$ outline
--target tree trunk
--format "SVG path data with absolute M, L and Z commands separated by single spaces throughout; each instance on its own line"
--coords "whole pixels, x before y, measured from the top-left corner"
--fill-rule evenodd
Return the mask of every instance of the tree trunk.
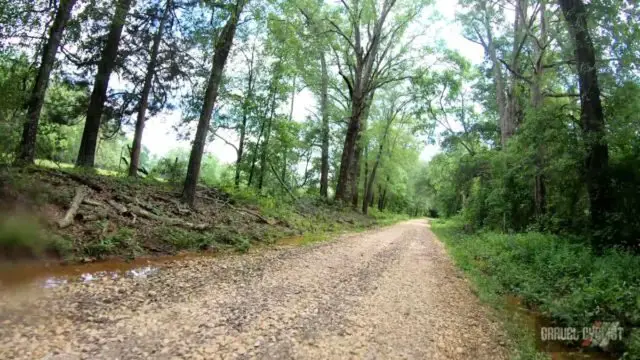
M 368 184 L 366 184 L 366 188 L 364 192 L 365 196 L 363 201 L 365 204 L 371 202 L 372 200 L 373 184 L 375 180 L 376 175 L 381 159 L 384 149 L 384 144 L 386 140 L 392 121 L 389 121 L 386 127 L 377 153 L 375 162 L 372 169 Z M 363 204 L 363 213 L 366 214 L 368 213 L 368 207 Z
M 253 68 L 255 47 L 252 49 L 251 58 L 249 66 L 248 82 L 247 87 L 247 93 L 243 103 L 242 116 L 242 122 L 240 128 L 240 138 L 238 147 L 237 151 L 237 155 L 234 184 L 237 189 L 240 183 L 240 167 L 242 160 L 244 150 L 244 146 L 246 134 L 246 129 L 248 117 L 250 103 L 252 98 L 253 92 L 253 84 L 254 72 Z
M 193 145 L 189 160 L 183 192 L 183 201 L 193 207 L 196 193 L 196 188 L 199 178 L 200 169 L 207 136 L 214 107 L 222 77 L 223 71 L 231 48 L 241 12 L 247 0 L 239 0 L 236 4 L 234 9 L 222 30 L 216 42 L 211 71 L 206 90 L 203 108 L 201 112 Z
M 350 176 L 355 156 L 356 145 L 361 124 L 360 123 L 362 114 L 364 107 L 364 100 L 361 95 L 354 95 L 352 102 L 352 115 L 350 118 L 345 138 L 341 159 L 335 198 L 344 201 L 352 198 L 351 190 L 352 191 Z
M 383 211 L 386 205 L 387 187 L 385 186 L 383 190 L 381 190 L 379 197 L 378 205 L 378 209 L 379 211 Z
M 34 86 L 31 92 L 27 105 L 27 120 L 24 125 L 18 158 L 18 163 L 29 164 L 34 163 L 36 147 L 36 142 L 39 119 L 44 102 L 51 72 L 54 64 L 57 51 L 61 41 L 64 30 L 71 16 L 71 12 L 76 0 L 60 0 L 56 14 L 52 25 L 49 31 L 49 36 L 43 51 L 40 65 Z
M 501 143 L 504 146 L 509 135 L 507 127 L 508 122 L 507 118 L 508 116 L 507 105 L 506 88 L 501 66 L 497 54 L 496 46 L 493 39 L 493 35 L 491 25 L 489 21 L 488 9 L 486 7 L 486 3 L 483 3 L 484 9 L 484 23 L 486 34 L 486 39 L 485 49 L 493 66 L 492 65 L 492 70 L 496 91 L 496 100 L 499 116 L 499 122 L 501 133 Z
M 546 19 L 545 15 L 546 7 L 545 0 L 540 0 L 540 37 L 538 41 L 534 41 L 535 57 L 534 69 L 531 86 L 531 100 L 532 106 L 535 110 L 539 110 L 543 106 L 542 84 L 544 72 L 543 60 L 544 56 L 545 48 L 547 42 L 546 27 Z M 544 215 L 546 207 L 546 195 L 545 180 L 543 172 L 545 151 L 544 144 L 544 139 L 540 139 L 535 159 L 536 171 L 534 186 L 534 211 L 536 218 L 540 219 Z
M 509 85 L 507 97 L 507 104 L 505 117 L 501 129 L 503 146 L 515 132 L 517 125 L 520 121 L 519 117 L 521 113 L 518 94 L 518 77 L 511 71 L 509 78 Z M 510 68 L 520 74 L 520 58 L 521 48 L 526 34 L 524 28 L 526 25 L 528 0 L 516 0 L 515 3 L 514 38 L 513 45 Z
M 283 164 L 281 178 L 284 184 L 286 185 L 287 158 L 289 150 L 285 145 L 285 147 L 283 151 L 282 150 Z M 294 101 L 295 100 L 296 88 L 295 83 L 296 85 L 296 78 L 294 75 L 293 81 L 293 85 L 291 97 L 291 103 L 289 116 L 288 121 L 291 122 L 293 121 Z
M 368 162 L 369 148 L 368 144 L 366 144 L 364 150 L 364 168 L 363 191 L 362 213 L 367 215 L 368 210 L 368 206 L 366 188 L 367 190 L 369 176 L 368 171 L 369 173 L 368 166 Z
M 321 163 L 320 186 L 320 195 L 326 198 L 328 195 L 328 184 L 329 162 L 329 125 L 328 102 L 328 87 L 329 79 L 325 53 L 321 52 L 320 56 L 321 68 L 321 85 L 320 108 L 322 120 L 321 138 Z
M 352 206 L 357 210 L 359 192 L 358 190 L 359 178 L 361 170 L 360 162 L 363 151 L 363 144 L 362 133 L 367 130 L 368 117 L 370 109 L 372 105 L 375 93 L 375 90 L 370 92 L 365 103 L 365 107 L 361 119 L 361 127 L 357 137 L 354 161 L 350 180 L 352 188 Z
M 608 169 L 608 147 L 605 136 L 605 125 L 595 62 L 595 50 L 587 26 L 587 11 L 581 0 L 558 0 L 559 4 L 565 17 L 575 48 L 575 56 L 580 90 L 581 110 L 581 125 L 586 148 L 584 163 L 585 171 L 584 171 L 590 205 L 591 225 L 594 229 L 601 229 L 606 226 L 608 213 L 611 207 L 610 187 Z M 598 249 L 605 245 L 598 236 L 594 236 L 594 244 Z
M 357 209 L 359 198 L 359 193 L 358 188 L 361 169 L 360 161 L 362 157 L 363 148 L 362 147 L 362 134 L 365 130 L 366 124 L 366 120 L 363 119 L 362 124 L 363 125 L 357 136 L 356 145 L 354 156 L 353 164 L 351 168 L 351 172 L 349 176 L 351 185 L 351 192 L 352 196 L 351 200 L 353 209 Z
M 147 66 L 144 82 L 138 107 L 139 107 L 137 117 L 129 167 L 128 176 L 133 177 L 137 176 L 140 159 L 142 138 L 145 122 L 146 113 L 148 106 L 148 102 L 152 87 L 156 66 L 157 68 L 157 59 L 161 42 L 163 37 L 164 28 L 170 12 L 172 4 L 172 0 L 166 0 L 165 8 L 160 21 L 158 29 L 154 37 L 149 62 Z
M 270 113 L 267 124 L 267 128 L 262 145 L 260 167 L 260 174 L 258 180 L 258 189 L 262 190 L 263 187 L 264 177 L 267 169 L 266 168 L 267 152 L 269 143 L 273 119 L 275 113 L 276 91 L 276 80 L 274 75 L 272 86 Z
M 109 32 L 105 46 L 103 50 L 96 75 L 88 109 L 82 138 L 78 155 L 76 162 L 76 166 L 83 167 L 94 167 L 96 149 L 104 104 L 107 99 L 107 93 L 110 76 L 115 66 L 119 45 L 127 14 L 132 4 L 133 0 L 119 0 L 117 4 L 114 16 L 111 23 Z
M 255 172 L 255 168 L 257 160 L 258 150 L 260 145 L 260 141 L 262 137 L 264 130 L 265 125 L 267 120 L 265 119 L 264 119 L 261 124 L 261 125 L 258 137 L 256 143 L 252 158 L 250 170 L 248 179 L 247 184 L 247 186 L 251 186 L 253 178 Z

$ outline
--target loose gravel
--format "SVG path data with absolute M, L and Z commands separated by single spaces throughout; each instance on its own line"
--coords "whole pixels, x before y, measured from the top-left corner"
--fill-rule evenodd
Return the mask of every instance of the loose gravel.
M 301 359 L 508 359 L 501 327 L 479 302 L 458 270 L 453 266 L 442 245 L 429 230 L 426 221 L 414 220 L 383 229 L 342 237 L 333 241 L 302 247 L 283 247 L 240 256 L 194 259 L 172 263 L 146 278 L 104 278 L 89 283 L 70 282 L 51 289 L 29 288 L 0 292 L 0 359 L 246 359 L 250 358 Z

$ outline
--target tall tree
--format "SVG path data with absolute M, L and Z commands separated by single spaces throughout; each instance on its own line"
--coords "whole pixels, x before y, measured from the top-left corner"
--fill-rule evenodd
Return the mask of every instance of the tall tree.
M 239 128 L 240 134 L 239 143 L 236 149 L 237 155 L 234 181 L 235 187 L 239 187 L 240 183 L 241 164 L 245 148 L 245 140 L 247 131 L 248 119 L 252 105 L 254 88 L 255 86 L 255 77 L 256 77 L 254 64 L 256 47 L 254 43 L 251 47 L 251 56 L 246 58 L 248 63 L 247 82 L 244 99 L 242 105 L 242 119 Z
M 33 163 L 35 156 L 36 139 L 37 135 L 40 116 L 44 102 L 46 92 L 58 49 L 59 48 L 64 30 L 71 16 L 71 13 L 76 0 L 60 0 L 55 16 L 54 20 L 49 30 L 49 36 L 43 50 L 40 64 L 34 85 L 31 92 L 27 105 L 27 119 L 23 128 L 21 144 L 17 160 L 22 163 Z
M 216 41 L 211 70 L 206 89 L 203 107 L 200 114 L 195 137 L 190 155 L 182 196 L 184 202 L 193 207 L 195 202 L 196 188 L 199 178 L 201 164 L 214 106 L 217 98 L 224 68 L 230 51 L 242 11 L 248 0 L 238 0 L 232 8 L 230 16 L 220 33 Z
M 336 200 L 353 201 L 354 191 L 359 162 L 358 139 L 362 130 L 362 123 L 367 107 L 367 103 L 375 89 L 406 77 L 399 69 L 399 64 L 404 62 L 402 51 L 395 53 L 393 52 L 403 45 L 399 41 L 409 23 L 421 10 L 420 3 L 408 9 L 406 14 L 395 16 L 392 25 L 387 24 L 387 19 L 396 4 L 396 0 L 384 0 L 379 8 L 377 2 L 354 0 L 341 2 L 347 18 L 341 20 L 347 24 L 340 24 L 334 20 L 328 19 L 331 29 L 336 33 L 342 44 L 342 48 L 336 51 L 336 60 L 340 75 L 347 86 L 350 112 L 339 168 L 336 190 Z M 342 58 L 338 55 L 338 51 L 342 51 Z
M 389 133 L 394 122 L 398 121 L 402 122 L 402 120 L 406 115 L 406 107 L 411 99 L 402 99 L 402 96 L 396 94 L 392 94 L 392 98 L 382 111 L 384 126 L 381 139 L 379 141 L 377 154 L 370 174 L 365 177 L 364 186 L 364 191 L 362 207 L 363 214 L 367 214 L 369 206 L 373 203 L 373 185 L 376 179 L 377 172 L 380 165 Z
M 142 146 L 142 137 L 145 124 L 147 109 L 158 62 L 158 56 L 165 29 L 166 22 L 169 18 L 172 7 L 172 0 L 166 0 L 164 9 L 160 18 L 159 24 L 153 39 L 151 51 L 149 60 L 147 64 L 143 85 L 140 95 L 140 99 L 138 103 L 138 111 L 135 128 L 134 137 L 131 150 L 131 156 L 129 166 L 128 175 L 133 177 L 137 176 L 140 159 L 140 155 Z
M 276 107 L 276 101 L 278 88 L 280 67 L 280 60 L 274 65 L 270 88 L 270 94 L 269 116 L 264 121 L 266 125 L 266 130 L 264 133 L 264 139 L 261 145 L 260 156 L 260 173 L 258 179 L 258 189 L 262 190 L 264 182 L 264 178 L 267 172 L 267 155 L 269 148 L 268 148 L 272 130 Z
M 94 167 L 96 149 L 104 106 L 107 98 L 107 93 L 110 77 L 115 65 L 122 33 L 126 20 L 127 15 L 132 4 L 133 0 L 118 0 L 108 33 L 105 45 L 102 51 L 96 75 L 88 109 L 78 156 L 76 161 L 76 165 L 82 167 Z
M 322 50 L 320 54 L 321 72 L 320 103 L 321 121 L 321 158 L 320 181 L 320 195 L 325 198 L 328 197 L 329 171 L 329 140 L 330 134 L 329 123 L 328 94 L 329 78 L 325 53 Z
M 584 3 L 580 0 L 558 0 L 566 21 L 574 46 L 575 61 L 579 82 L 581 109 L 581 126 L 586 147 L 586 153 L 584 161 L 584 175 L 589 198 L 591 222 L 593 229 L 599 229 L 607 223 L 607 215 L 612 205 L 610 195 L 610 178 L 608 172 L 608 146 L 605 135 L 605 124 L 598 80 L 594 46 L 589 33 L 588 22 L 588 14 Z M 598 236 L 594 236 L 595 241 L 601 241 Z

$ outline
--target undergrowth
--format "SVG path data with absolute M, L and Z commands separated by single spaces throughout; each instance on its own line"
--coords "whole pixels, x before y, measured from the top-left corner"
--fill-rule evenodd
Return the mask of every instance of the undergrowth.
M 9 258 L 20 257 L 26 257 L 35 258 L 44 256 L 51 253 L 63 258 L 69 255 L 73 250 L 73 243 L 66 238 L 55 234 L 48 234 L 36 218 L 26 215 L 13 214 L 5 217 L 0 221 L 0 253 Z
M 465 271 L 474 283 L 481 299 L 503 309 L 506 295 L 517 296 L 527 307 L 534 309 L 557 326 L 582 328 L 592 326 L 596 321 L 619 322 L 624 329 L 624 341 L 612 344 L 608 350 L 622 353 L 624 359 L 640 359 L 640 261 L 640 257 L 623 251 L 611 250 L 602 255 L 597 255 L 582 242 L 576 242 L 556 236 L 533 232 L 517 234 L 504 234 L 492 232 L 483 232 L 472 234 L 465 233 L 461 222 L 455 219 L 446 221 L 438 220 L 432 223 L 432 229 L 446 244 L 457 265 Z M 534 335 L 532 329 L 528 334 L 517 334 L 520 343 L 530 343 L 520 347 L 520 356 L 525 353 L 534 354 L 531 343 Z M 530 358 L 536 354 L 523 357 Z
M 0 222 L 0 255 L 9 259 L 49 257 L 54 255 L 66 260 L 90 261 L 115 256 L 129 259 L 148 254 L 173 254 L 180 251 L 208 251 L 231 250 L 245 252 L 252 246 L 259 244 L 271 244 L 283 238 L 300 237 L 303 244 L 319 241 L 349 231 L 356 231 L 382 225 L 387 225 L 409 218 L 405 215 L 371 209 L 370 215 L 364 215 L 340 204 L 319 197 L 301 194 L 296 199 L 280 194 L 261 193 L 253 188 L 226 186 L 217 188 L 201 185 L 198 190 L 203 194 L 193 211 L 180 204 L 179 190 L 169 182 L 160 181 L 152 177 L 134 179 L 121 176 L 99 174 L 95 171 L 61 167 L 52 170 L 35 166 L 24 168 L 6 168 L 0 172 L 0 201 L 4 200 L 8 213 L 20 207 L 33 217 L 9 217 Z M 56 223 L 67 210 L 80 183 L 87 182 L 100 189 L 91 192 L 90 198 L 105 205 L 109 199 L 124 202 L 138 201 L 159 216 L 182 219 L 188 223 L 212 225 L 205 230 L 193 230 L 116 212 L 108 206 L 82 204 L 79 212 L 90 215 L 99 213 L 99 209 L 106 210 L 108 217 L 86 223 L 78 219 L 70 226 L 60 230 Z

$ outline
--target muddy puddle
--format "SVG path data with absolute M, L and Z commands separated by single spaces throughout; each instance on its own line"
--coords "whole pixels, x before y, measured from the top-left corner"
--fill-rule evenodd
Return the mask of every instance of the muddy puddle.
M 144 278 L 154 275 L 169 263 L 188 260 L 194 258 L 210 257 L 215 255 L 209 254 L 180 254 L 180 255 L 149 258 L 139 258 L 129 261 L 125 261 L 117 259 L 78 264 L 66 264 L 40 262 L 26 263 L 0 263 L 0 291 L 24 285 L 33 285 L 48 288 L 59 286 L 68 282 L 89 282 L 105 278 L 115 279 L 120 277 L 131 278 Z
M 526 308 L 522 303 L 521 299 L 513 296 L 507 296 L 506 301 L 506 310 L 510 313 L 520 322 L 525 326 L 535 332 L 536 336 L 536 344 L 539 350 L 549 355 L 554 360 L 614 360 L 620 358 L 613 353 L 605 352 L 598 348 L 586 347 L 581 347 L 580 344 L 573 345 L 569 343 L 561 341 L 540 341 L 541 328 L 546 327 L 557 327 L 552 321 L 541 314 Z

